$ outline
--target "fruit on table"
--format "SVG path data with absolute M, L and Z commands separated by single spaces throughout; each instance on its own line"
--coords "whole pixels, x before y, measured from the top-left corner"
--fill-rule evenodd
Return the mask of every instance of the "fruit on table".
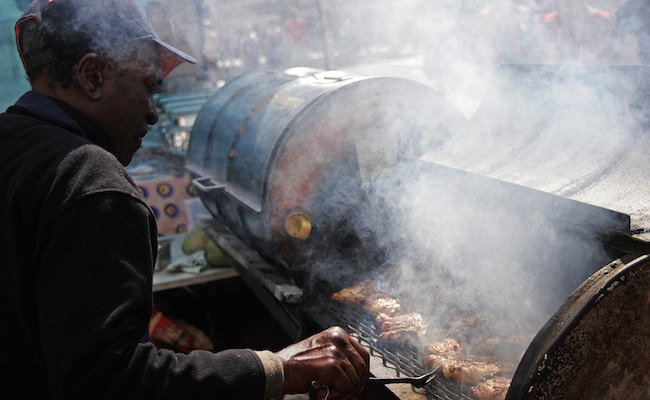
M 208 240 L 208 241 L 205 247 L 205 257 L 209 265 L 216 267 L 226 267 L 230 266 L 230 263 L 223 253 L 218 247 L 212 240 Z
M 209 237 L 203 229 L 199 227 L 195 227 L 190 230 L 185 237 L 183 241 L 182 247 L 183 253 L 190 255 L 194 253 L 205 249 L 206 244 L 210 241 Z

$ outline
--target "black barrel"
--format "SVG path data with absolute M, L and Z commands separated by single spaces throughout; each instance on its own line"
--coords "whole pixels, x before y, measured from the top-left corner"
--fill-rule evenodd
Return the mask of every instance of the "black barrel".
M 449 136 L 463 119 L 457 110 L 448 108 L 437 91 L 426 85 L 402 78 L 353 76 L 339 71 L 302 70 L 298 73 L 292 72 L 264 72 L 245 75 L 226 84 L 201 108 L 192 131 L 187 158 L 187 167 L 195 176 L 195 185 L 201 198 L 214 217 L 221 221 L 246 243 L 272 262 L 292 269 L 300 255 L 308 254 L 315 244 L 324 238 L 319 233 L 337 231 L 331 226 L 342 222 L 335 214 L 343 215 L 362 197 L 362 187 L 380 171 L 402 159 L 413 158 L 432 148 Z M 341 201 L 332 203 L 327 199 L 338 190 Z

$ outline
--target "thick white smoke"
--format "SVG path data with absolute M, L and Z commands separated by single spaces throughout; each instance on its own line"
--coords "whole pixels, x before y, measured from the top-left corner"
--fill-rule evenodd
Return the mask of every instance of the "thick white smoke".
M 444 137 L 417 161 L 404 163 L 386 172 L 371 184 L 370 204 L 354 225 L 372 230 L 374 243 L 396 268 L 381 276 L 381 288 L 397 294 L 442 331 L 459 312 L 476 312 L 493 321 L 478 337 L 497 332 L 504 335 L 524 333 L 532 336 L 579 284 L 613 257 L 604 250 L 599 234 L 626 228 L 616 214 L 592 208 L 590 204 L 633 215 L 633 224 L 642 224 L 650 191 L 644 185 L 622 188 L 608 176 L 641 175 L 650 173 L 642 148 L 647 150 L 647 106 L 648 72 L 645 67 L 613 65 L 627 57 L 613 20 L 586 4 L 577 3 L 498 2 L 407 2 L 398 6 L 377 7 L 368 17 L 370 21 L 352 32 L 358 36 L 378 34 L 387 44 L 402 40 L 406 52 L 417 49 L 419 75 L 406 71 L 440 90 L 440 94 L 467 119 L 448 137 Z M 585 201 L 575 207 L 546 201 L 548 195 Z M 370 58 L 379 58 L 380 49 L 367 48 Z M 431 132 L 419 132 L 426 137 L 438 135 L 432 123 Z M 347 26 L 354 25 L 355 16 L 345 18 Z M 374 18 L 385 10 L 384 19 Z M 430 109 L 432 117 L 440 110 Z M 401 74 L 389 67 L 390 74 Z
M 268 68 L 305 66 L 413 78 L 432 86 L 447 105 L 459 113 L 459 124 L 437 130 L 440 108 L 431 104 L 423 117 L 431 119 L 430 129 L 422 128 L 412 132 L 407 124 L 397 128 L 376 109 L 349 106 L 345 111 L 363 121 L 385 122 L 385 130 L 417 136 L 421 158 L 407 160 L 366 182 L 367 203 L 356 211 L 358 198 L 352 196 L 343 164 L 336 165 L 336 175 L 322 197 L 337 218 L 350 210 L 357 212 L 347 216 L 346 227 L 357 231 L 359 243 L 379 253 L 391 267 L 382 275 L 381 286 L 427 317 L 434 335 L 450 326 L 453 317 L 467 311 L 486 315 L 492 323 L 488 330 L 533 335 L 577 285 L 610 260 L 597 235 L 622 226 L 616 214 L 552 199 L 572 199 L 632 215 L 633 229 L 648 230 L 650 194 L 646 181 L 650 173 L 647 109 L 650 86 L 648 68 L 640 66 L 636 48 L 629 46 L 629 30 L 621 30 L 615 13 L 624 2 L 542 1 L 485 1 L 427 0 L 355 2 L 343 1 L 266 2 L 264 11 L 256 14 L 247 1 L 240 8 L 215 0 L 203 0 L 206 29 L 213 33 L 206 43 L 215 61 L 216 75 L 229 73 L 227 65 L 244 65 L 248 71 Z M 333 261 L 327 252 L 312 255 L 320 278 L 329 276 L 334 284 L 352 283 L 356 277 L 352 260 L 340 255 Z M 272 46 L 288 15 L 304 17 L 307 31 L 299 44 Z M 375 142 L 383 135 L 377 134 L 357 143 L 357 148 L 395 147 L 394 136 L 385 144 Z M 406 96 L 391 103 L 402 102 L 407 109 L 414 100 Z M 310 158 L 330 157 L 330 153 L 316 154 L 316 148 Z M 329 248 L 327 242 L 315 252 Z M 342 116 L 328 115 L 332 121 Z

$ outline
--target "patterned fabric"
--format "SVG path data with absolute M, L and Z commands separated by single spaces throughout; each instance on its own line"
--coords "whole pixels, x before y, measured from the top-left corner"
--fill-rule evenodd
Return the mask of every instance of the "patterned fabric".
M 156 218 L 159 235 L 163 236 L 184 233 L 190 229 L 191 225 L 186 208 L 185 201 L 196 196 L 189 174 L 184 170 L 182 159 L 177 156 L 167 153 L 161 150 L 145 149 L 137 153 L 127 170 L 137 184 L 138 188 L 152 208 Z

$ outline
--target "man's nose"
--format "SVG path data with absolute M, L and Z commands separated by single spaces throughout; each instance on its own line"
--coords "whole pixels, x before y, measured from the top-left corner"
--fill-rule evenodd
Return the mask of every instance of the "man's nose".
M 147 114 L 146 120 L 149 125 L 155 125 L 159 118 L 157 110 L 153 102 L 150 102 L 150 109 L 148 113 Z

